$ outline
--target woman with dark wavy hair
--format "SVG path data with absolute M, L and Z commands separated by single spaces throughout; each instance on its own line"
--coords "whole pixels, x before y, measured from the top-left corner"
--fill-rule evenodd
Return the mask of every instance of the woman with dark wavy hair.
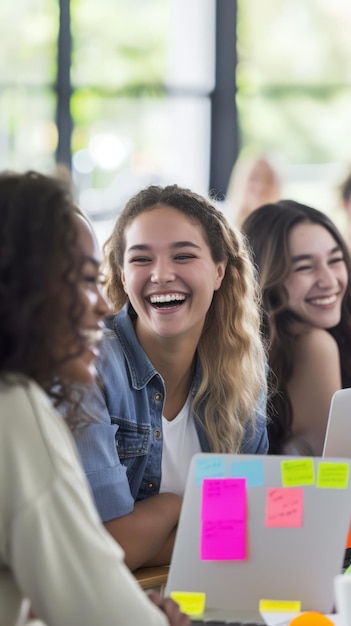
M 252 213 L 245 221 L 242 228 L 252 248 L 255 262 L 259 270 L 264 312 L 262 323 L 264 333 L 269 340 L 272 386 L 275 390 L 268 406 L 269 421 L 268 426 L 271 453 L 297 452 L 318 455 L 322 453 L 331 398 L 336 390 L 351 386 L 351 265 L 348 247 L 334 224 L 324 213 L 303 204 L 288 199 L 276 203 L 264 205 Z
M 151 604 L 123 563 L 123 552 L 104 529 L 95 510 L 70 432 L 53 405 L 69 407 L 66 418 L 68 426 L 77 431 L 88 420 L 78 414 L 78 399 L 73 397 L 72 384 L 91 384 L 94 379 L 99 340 L 102 332 L 102 318 L 109 311 L 100 290 L 98 250 L 89 224 L 74 206 L 66 190 L 58 180 L 35 173 L 17 174 L 8 172 L 0 174 L 0 531 L 0 623 L 9 626 L 22 624 L 27 617 L 29 601 L 35 614 L 51 626 L 107 626 L 128 624 L 158 626 L 186 626 L 189 622 L 172 600 L 153 595 Z

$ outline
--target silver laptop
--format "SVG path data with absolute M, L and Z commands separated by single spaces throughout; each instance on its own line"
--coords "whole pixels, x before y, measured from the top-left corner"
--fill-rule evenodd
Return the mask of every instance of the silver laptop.
M 323 453 L 324 457 L 351 457 L 351 388 L 347 388 L 335 392 L 332 398 L 330 408 L 326 433 L 324 444 Z
M 209 619 L 264 623 L 259 609 L 263 600 L 271 606 L 279 602 L 298 603 L 301 611 L 313 610 L 328 613 L 332 611 L 334 602 L 333 589 L 334 577 L 341 572 L 351 511 L 351 460 L 336 458 L 211 454 L 202 453 L 194 456 L 191 462 L 165 594 L 180 592 L 205 593 L 206 603 L 204 616 L 191 619 Z

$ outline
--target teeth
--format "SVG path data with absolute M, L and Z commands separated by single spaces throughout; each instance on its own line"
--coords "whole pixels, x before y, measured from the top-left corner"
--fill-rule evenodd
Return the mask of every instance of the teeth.
M 99 344 L 101 342 L 103 335 L 103 331 L 99 329 L 100 330 L 86 329 L 81 329 L 80 333 L 83 338 L 86 339 L 87 343 L 94 346 Z
M 310 302 L 311 304 L 318 305 L 327 305 L 335 303 L 337 299 L 337 295 L 333 295 L 328 297 L 323 298 L 319 298 L 311 299 Z
M 178 301 L 180 302 L 185 300 L 185 296 L 184 295 L 175 293 L 175 294 L 154 295 L 150 296 L 150 302 L 153 303 L 165 303 L 173 301 Z

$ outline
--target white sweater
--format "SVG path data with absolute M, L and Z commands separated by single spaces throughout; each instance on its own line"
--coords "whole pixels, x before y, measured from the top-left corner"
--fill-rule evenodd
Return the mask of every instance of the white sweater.
M 35 383 L 30 382 L 28 387 L 18 384 L 10 387 L 0 386 L 0 626 L 16 625 L 23 599 L 28 597 L 37 616 L 51 626 L 166 626 L 168 621 L 163 613 L 151 603 L 123 562 L 124 553 L 101 524 L 92 501 L 87 483 L 69 430 L 44 393 Z

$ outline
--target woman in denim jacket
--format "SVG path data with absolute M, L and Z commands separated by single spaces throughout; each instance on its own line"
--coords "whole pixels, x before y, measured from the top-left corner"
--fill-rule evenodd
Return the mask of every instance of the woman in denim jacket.
M 118 218 L 112 235 L 105 246 L 108 295 L 116 315 L 107 320 L 98 368 L 101 381 L 85 399 L 85 407 L 96 421 L 76 435 L 76 440 L 99 512 L 107 528 L 125 550 L 127 563 L 132 570 L 140 566 L 169 563 L 191 456 L 200 451 L 266 454 L 268 448 L 265 414 L 266 392 L 265 357 L 260 334 L 259 302 L 253 267 L 240 234 L 229 226 L 223 214 L 202 196 L 174 185 L 165 187 L 151 186 L 132 197 Z

